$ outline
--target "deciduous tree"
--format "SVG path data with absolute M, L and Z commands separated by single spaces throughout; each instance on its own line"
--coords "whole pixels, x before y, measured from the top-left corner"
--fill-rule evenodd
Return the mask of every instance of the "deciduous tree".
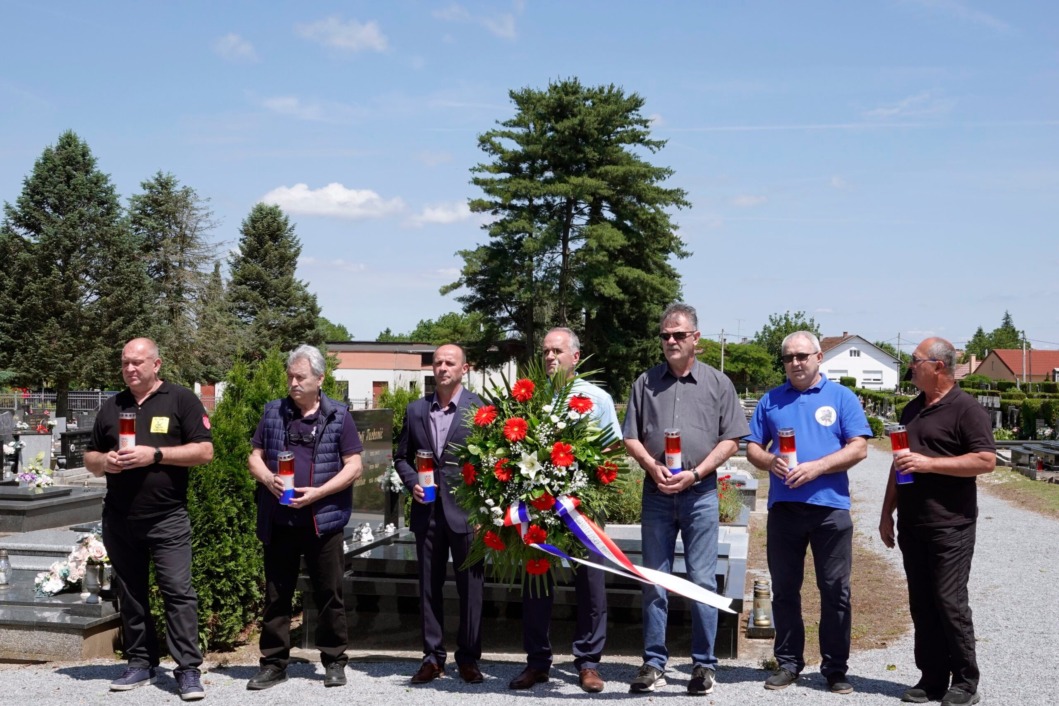
M 782 364 L 780 360 L 782 341 L 788 334 L 801 330 L 810 331 L 819 338 L 820 334 L 819 328 L 813 317 L 807 317 L 804 311 L 797 311 L 792 314 L 789 310 L 781 314 L 771 314 L 768 321 L 755 335 L 753 342 L 765 349 L 772 360 L 776 370 L 783 372 Z

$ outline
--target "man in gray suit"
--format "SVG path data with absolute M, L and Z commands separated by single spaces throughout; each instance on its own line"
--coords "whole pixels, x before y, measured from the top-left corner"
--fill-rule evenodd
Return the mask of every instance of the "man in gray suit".
M 470 430 L 467 419 L 468 408 L 484 404 L 478 396 L 462 387 L 462 380 L 468 369 L 465 352 L 458 345 L 446 344 L 435 350 L 432 367 L 436 386 L 434 394 L 409 404 L 399 438 L 395 466 L 403 482 L 413 495 L 410 524 L 416 539 L 419 573 L 424 660 L 412 680 L 412 684 L 423 684 L 444 676 L 446 655 L 444 643 L 443 586 L 446 579 L 448 558 L 451 552 L 460 606 L 460 617 L 455 657 L 461 678 L 467 683 L 481 683 L 483 678 L 477 663 L 481 655 L 481 618 L 484 578 L 482 562 L 461 570 L 473 542 L 473 528 L 468 524 L 466 512 L 459 507 L 450 491 L 462 480 L 459 463 L 451 444 L 463 444 Z M 419 450 L 431 450 L 435 467 L 435 499 L 428 503 L 416 469 L 416 455 Z

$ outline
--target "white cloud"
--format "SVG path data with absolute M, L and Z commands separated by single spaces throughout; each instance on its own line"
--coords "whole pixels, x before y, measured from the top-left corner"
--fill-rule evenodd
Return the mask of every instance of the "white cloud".
M 454 3 L 443 9 L 434 11 L 433 16 L 437 19 L 452 22 L 474 23 L 483 26 L 492 34 L 503 39 L 514 40 L 517 36 L 516 15 L 522 13 L 523 3 L 515 2 L 515 13 L 504 13 L 492 15 L 474 15 L 461 5 Z
M 259 58 L 251 42 L 234 33 L 230 33 L 214 41 L 213 48 L 218 55 L 228 61 L 245 63 L 256 62 Z
M 376 22 L 370 21 L 363 24 L 355 20 L 343 21 L 338 15 L 314 22 L 297 24 L 294 29 L 300 37 L 333 48 L 349 52 L 371 51 L 382 52 L 388 48 L 388 41 Z
M 767 202 L 767 197 L 759 195 L 748 195 L 739 195 L 732 200 L 732 205 L 741 208 L 749 208 L 761 205 Z
M 349 189 L 339 183 L 332 183 L 322 188 L 311 190 L 305 183 L 298 183 L 291 187 L 282 186 L 274 189 L 263 196 L 260 201 L 279 206 L 289 213 L 334 217 L 357 220 L 361 219 L 378 218 L 401 212 L 405 206 L 400 198 L 385 200 L 372 190 Z
M 848 182 L 842 177 L 837 175 L 832 177 L 829 181 L 829 185 L 834 189 L 843 190 L 849 188 Z
M 422 212 L 408 219 L 406 224 L 417 228 L 427 224 L 452 224 L 470 219 L 474 216 L 465 200 L 449 203 L 441 204 L 425 207 Z
M 658 113 L 653 113 L 647 116 L 652 128 L 656 128 L 663 127 L 666 123 L 662 115 Z
M 332 123 L 349 123 L 360 117 L 363 111 L 353 106 L 334 102 L 307 101 L 295 96 L 273 96 L 262 100 L 261 105 L 269 110 L 278 114 L 294 117 L 302 120 Z
M 315 269 L 336 270 L 341 272 L 360 273 L 367 270 L 366 264 L 359 262 L 350 262 L 342 259 L 318 258 L 304 255 L 299 257 L 298 262 L 299 266 L 310 267 Z
M 865 118 L 888 120 L 897 118 L 918 117 L 933 115 L 949 112 L 955 103 L 950 100 L 937 98 L 929 91 L 923 91 L 917 94 L 907 97 L 893 104 L 885 105 L 869 110 L 864 113 Z

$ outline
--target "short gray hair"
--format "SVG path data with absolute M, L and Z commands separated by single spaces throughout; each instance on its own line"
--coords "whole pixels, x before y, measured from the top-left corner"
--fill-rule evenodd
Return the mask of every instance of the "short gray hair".
M 810 342 L 813 349 L 812 353 L 817 353 L 821 351 L 821 347 L 818 338 L 812 332 L 801 330 L 788 334 L 783 340 L 781 344 L 781 353 L 785 353 L 789 343 L 796 339 L 804 339 Z
M 548 335 L 554 332 L 559 332 L 564 333 L 568 336 L 571 352 L 578 352 L 581 350 L 581 346 L 579 338 L 573 330 L 567 327 L 554 327 L 548 331 Z
M 929 358 L 943 363 L 946 375 L 954 377 L 956 364 L 956 352 L 954 347 L 949 341 L 939 338 L 935 338 L 927 347 L 926 352 Z
M 695 308 L 683 302 L 677 302 L 669 305 L 664 311 L 660 320 L 660 328 L 665 326 L 666 321 L 672 317 L 679 316 L 683 316 L 688 320 L 691 325 L 693 330 L 698 330 L 698 325 L 697 314 Z
M 306 344 L 302 344 L 289 353 L 287 360 L 286 366 L 288 370 L 298 359 L 304 359 L 308 361 L 312 373 L 316 376 L 321 377 L 325 375 L 326 371 L 326 363 L 324 358 L 318 348 Z

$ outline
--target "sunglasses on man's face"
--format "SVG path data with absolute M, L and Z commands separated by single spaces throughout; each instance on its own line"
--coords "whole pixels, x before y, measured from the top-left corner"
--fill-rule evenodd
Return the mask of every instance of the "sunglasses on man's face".
M 672 339 L 676 341 L 682 341 L 696 332 L 693 331 L 679 331 L 675 332 L 663 332 L 659 334 L 659 338 L 664 342 Z
M 810 353 L 797 353 L 793 354 L 786 354 L 779 356 L 783 364 L 790 364 L 796 360 L 800 363 L 804 363 L 814 354 Z

